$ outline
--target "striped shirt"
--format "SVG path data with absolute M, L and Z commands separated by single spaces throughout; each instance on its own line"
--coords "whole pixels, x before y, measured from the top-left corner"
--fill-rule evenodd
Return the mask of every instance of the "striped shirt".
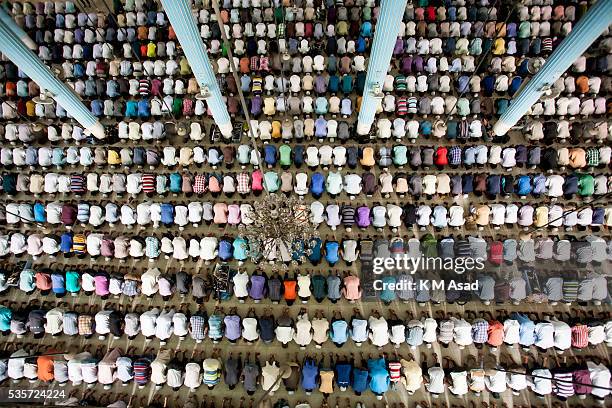
M 401 363 L 399 362 L 389 362 L 388 365 L 389 370 L 389 374 L 391 382 L 399 382 L 399 381 L 401 377 Z
M 71 250 L 77 254 L 85 254 L 86 248 L 86 238 L 84 234 L 75 234 L 73 238 L 72 248 L 73 249 Z
M 142 175 L 141 179 L 142 187 L 142 191 L 146 193 L 151 193 L 155 192 L 155 186 L 156 182 L 155 175 L 150 173 L 146 173 Z
M 139 83 L 138 91 L 141 96 L 147 96 L 150 94 L 151 86 L 149 80 L 145 79 L 141 79 L 140 78 Z
M 254 95 L 258 95 L 262 93 L 262 91 L 263 81 L 261 77 L 254 77 L 252 81 L 252 85 L 251 90 Z
M 408 113 L 415 114 L 413 113 L 417 113 L 417 98 L 415 97 L 409 97 L 407 100 L 407 105 Z
M 219 383 L 221 375 L 220 367 L 220 363 L 218 359 L 209 358 L 209 359 L 204 360 L 203 365 L 203 383 L 209 386 L 213 386 Z
M 341 209 L 341 213 L 340 215 L 342 224 L 346 227 L 350 227 L 355 224 L 356 220 L 355 218 L 356 212 L 355 208 L 354 208 L 350 206 L 343 206 Z
M 579 348 L 584 348 L 588 346 L 589 338 L 588 340 L 589 326 L 580 324 L 571 328 L 571 343 L 572 347 Z
M 70 188 L 71 192 L 76 193 L 84 193 L 86 192 L 85 185 L 85 179 L 83 175 L 75 174 L 70 176 Z
M 559 372 L 553 374 L 553 393 L 561 398 L 568 398 L 574 395 L 573 376 L 573 372 Z
M 408 102 L 406 97 L 398 97 L 396 103 L 396 114 L 400 116 L 405 116 L 408 112 Z
M 573 302 L 577 300 L 577 298 L 579 287 L 579 282 L 577 281 L 571 281 L 565 280 L 564 279 L 562 291 L 563 289 L 563 300 L 566 302 Z
M 135 382 L 139 385 L 145 385 L 149 381 L 150 375 L 150 365 L 151 363 L 149 359 L 145 358 L 140 358 L 133 363 L 134 377 Z
M 405 76 L 401 75 L 400 75 L 395 78 L 395 90 L 398 91 L 404 91 L 407 89 L 406 78 Z

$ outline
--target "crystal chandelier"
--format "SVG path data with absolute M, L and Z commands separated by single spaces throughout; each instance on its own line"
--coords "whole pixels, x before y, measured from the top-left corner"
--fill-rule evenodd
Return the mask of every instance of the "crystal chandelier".
M 241 224 L 239 227 L 241 236 L 247 241 L 246 246 L 247 254 L 255 263 L 263 258 L 278 267 L 287 268 L 289 263 L 296 265 L 312 253 L 313 238 L 317 238 L 319 235 L 310 220 L 310 207 L 293 197 L 286 197 L 271 193 L 253 204 L 254 209 L 250 217 L 253 222 L 247 225 Z

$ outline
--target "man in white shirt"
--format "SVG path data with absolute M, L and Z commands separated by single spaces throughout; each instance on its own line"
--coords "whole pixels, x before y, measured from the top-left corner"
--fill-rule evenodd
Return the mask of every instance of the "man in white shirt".
M 344 178 L 344 190 L 353 200 L 355 196 L 360 195 L 362 188 L 362 179 L 360 175 L 351 173 L 352 174 L 347 174 Z
M 50 334 L 54 336 L 61 334 L 63 330 L 63 319 L 64 311 L 59 308 L 55 308 L 48 311 L 45 316 L 46 323 L 44 324 L 45 332 Z
M 155 336 L 160 340 L 160 344 L 164 345 L 171 336 L 173 332 L 173 317 L 175 312 L 172 308 L 168 311 L 164 311 L 162 310 L 156 320 L 155 327 Z
M 539 348 L 545 350 L 554 346 L 554 327 L 552 323 L 548 322 L 540 322 L 535 325 L 534 333 L 535 331 L 535 340 L 534 345 Z
M 454 205 L 449 208 L 448 225 L 452 227 L 462 227 L 465 223 L 464 212 L 464 208 L 458 205 Z
M 201 368 L 200 364 L 191 362 L 186 364 L 185 368 L 184 385 L 189 388 L 193 391 L 197 389 L 202 383 L 202 377 Z
M 549 369 L 545 368 L 531 370 L 531 375 L 528 380 L 529 386 L 534 393 L 540 396 L 544 396 L 548 395 L 552 393 L 552 374 Z
M 432 211 L 432 210 L 429 206 L 425 205 L 420 205 L 422 206 L 419 206 L 416 212 L 417 218 L 417 224 L 422 227 L 428 226 L 430 223 L 430 218 Z
M 610 394 L 610 387 L 611 373 L 609 369 L 605 365 L 601 363 L 597 364 L 591 361 L 587 361 L 587 366 L 591 380 L 592 386 L 598 386 L 591 389 L 591 393 L 601 404 L 605 398 Z
M 155 308 L 144 312 L 141 314 L 139 319 L 140 323 L 141 332 L 145 338 L 149 341 L 156 335 L 156 322 L 158 317 L 160 313 L 159 309 Z
M 368 324 L 370 331 L 369 338 L 373 345 L 380 348 L 383 347 L 389 343 L 389 331 L 387 321 L 382 316 L 378 318 L 370 316 L 368 320 Z
M 172 316 L 172 320 L 173 334 L 183 340 L 188 334 L 189 326 L 189 321 L 186 315 L 181 312 L 177 312 Z
M 277 341 L 278 341 L 283 344 L 283 347 L 286 347 L 287 344 L 293 340 L 295 333 L 295 329 L 291 326 L 277 326 L 275 330 L 276 337 Z
M 444 393 L 445 389 L 444 382 L 444 370 L 439 366 L 435 366 L 428 369 L 428 377 L 425 386 L 428 392 L 430 392 L 435 399 L 440 394 Z
M 141 275 L 141 290 L 144 295 L 150 297 L 154 295 L 158 292 L 158 280 L 161 273 L 157 267 L 149 269 Z
M 204 260 L 206 264 L 208 264 L 217 257 L 218 250 L 217 252 L 218 239 L 215 237 L 203 237 L 200 242 L 200 258 Z
M 494 369 L 490 369 L 486 371 L 485 381 L 485 385 L 490 392 L 495 396 L 504 392 L 507 388 L 507 374 L 505 371 L 501 371 Z
M 297 317 L 296 326 L 296 330 L 294 340 L 302 349 L 309 345 L 312 340 L 312 325 L 308 318 L 308 313 L 304 313 Z
M 452 383 L 448 388 L 454 395 L 458 396 L 462 396 L 468 393 L 467 371 L 451 371 L 450 375 Z
M 458 319 L 454 317 L 451 317 L 451 321 L 453 321 L 453 337 L 454 341 L 459 347 L 461 349 L 472 344 L 473 343 L 472 334 L 472 325 L 464 319 Z
M 571 347 L 571 339 L 572 335 L 570 326 L 565 322 L 554 319 L 550 320 L 550 322 L 554 331 L 553 342 L 555 347 L 559 352 L 563 352 Z M 537 330 L 537 324 L 536 327 Z

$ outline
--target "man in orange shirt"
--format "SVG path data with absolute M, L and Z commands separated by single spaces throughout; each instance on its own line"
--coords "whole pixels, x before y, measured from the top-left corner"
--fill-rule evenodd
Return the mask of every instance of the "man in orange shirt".
M 291 306 L 297 298 L 297 281 L 295 277 L 296 276 L 290 277 L 287 272 L 284 277 L 283 283 L 284 293 L 284 298 L 287 304 L 287 305 Z
M 46 382 L 50 382 L 54 380 L 54 356 L 49 354 L 57 353 L 57 350 L 49 349 L 45 354 L 38 356 L 37 361 L 37 374 L 40 381 Z

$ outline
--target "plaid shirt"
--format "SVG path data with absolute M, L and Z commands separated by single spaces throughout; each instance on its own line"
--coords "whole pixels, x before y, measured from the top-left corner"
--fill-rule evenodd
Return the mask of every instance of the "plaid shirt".
M 489 324 L 486 320 L 480 319 L 476 319 L 472 326 L 472 336 L 474 343 L 484 343 L 488 341 L 488 330 Z
M 204 317 L 200 315 L 195 315 L 190 318 L 191 333 L 191 337 L 195 340 L 203 340 L 205 337 L 205 333 L 206 321 Z
M 590 166 L 595 167 L 599 165 L 600 160 L 599 149 L 593 147 L 586 150 L 586 158 L 587 166 Z
M 146 256 L 149 258 L 157 258 L 160 254 L 159 240 L 155 237 L 148 237 L 145 239 L 146 251 Z
M 259 70 L 259 57 L 257 56 L 252 56 L 250 60 L 250 67 L 252 71 L 256 71 Z
M 284 23 L 279 23 L 277 27 L 277 37 L 285 37 L 286 27 Z
M 461 164 L 462 151 L 460 147 L 458 146 L 452 146 L 448 151 L 448 156 L 449 164 L 453 165 L 457 165 Z
M 206 176 L 201 174 L 197 174 L 194 179 L 194 182 L 192 188 L 193 188 L 193 192 L 197 194 L 205 193 L 207 190 Z
M 124 295 L 132 297 L 138 295 L 139 292 L 138 287 L 138 282 L 134 280 L 128 279 L 126 279 L 123 284 L 122 287 L 122 291 Z
M 237 183 L 237 192 L 240 194 L 246 194 L 250 192 L 250 175 L 246 172 L 241 172 L 243 173 L 239 173 L 236 177 Z
M 79 315 L 78 320 L 78 327 L 79 335 L 85 336 L 92 335 L 93 333 L 93 317 L 89 315 Z

